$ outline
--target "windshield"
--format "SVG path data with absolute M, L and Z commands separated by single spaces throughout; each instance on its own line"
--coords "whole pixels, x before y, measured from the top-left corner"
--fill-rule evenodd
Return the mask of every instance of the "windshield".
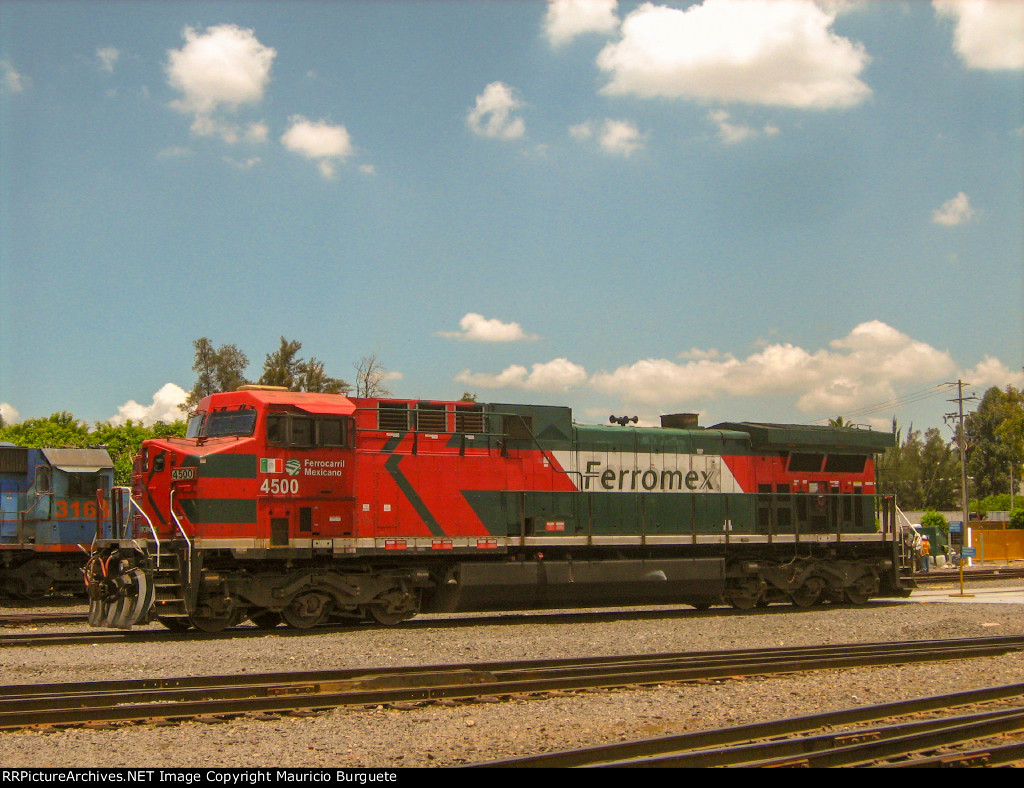
M 189 419 L 186 436 L 194 438 L 203 437 L 248 436 L 253 434 L 256 418 L 256 410 L 252 408 L 244 408 L 237 410 L 226 410 L 203 414 L 197 414 Z
M 196 413 L 188 418 L 185 438 L 195 438 L 200 437 L 206 413 Z

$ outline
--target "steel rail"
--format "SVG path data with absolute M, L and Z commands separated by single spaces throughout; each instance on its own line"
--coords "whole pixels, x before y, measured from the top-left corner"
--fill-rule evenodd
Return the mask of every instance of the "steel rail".
M 878 764 L 879 767 L 886 768 L 939 767 L 948 766 L 969 767 L 994 766 L 1024 763 L 1024 741 L 978 749 L 969 749 L 928 757 L 915 758 L 911 760 Z
M 656 767 L 761 767 L 797 766 L 813 768 L 877 765 L 885 759 L 912 757 L 923 750 L 971 742 L 991 736 L 1024 730 L 1024 708 L 1012 708 L 836 732 L 832 731 L 726 747 L 604 763 L 605 766 Z
M 796 757 L 771 757 L 751 760 L 741 765 L 751 767 L 797 766 L 815 768 L 829 768 L 877 765 L 887 759 L 913 757 L 922 751 L 968 743 L 998 735 L 1024 731 L 1024 708 L 1015 708 L 1010 710 L 985 712 L 974 715 L 963 715 L 916 725 L 894 726 L 894 730 L 878 729 L 877 738 L 869 736 L 867 741 L 859 740 L 856 731 L 835 741 L 833 746 Z
M 88 614 L 68 611 L 57 611 L 51 612 L 39 611 L 41 612 L 17 613 L 8 613 L 0 614 L 0 626 L 14 626 L 26 624 L 79 623 L 85 623 L 88 618 Z
M 1021 703 L 1024 699 L 1024 684 L 1014 684 L 769 721 L 648 739 L 472 764 L 473 767 L 503 767 L 555 768 L 595 766 L 716 766 L 841 765 L 810 762 L 807 754 L 815 748 L 877 744 L 890 740 L 888 757 L 951 743 L 958 732 L 956 726 L 972 722 L 976 724 L 965 740 L 1024 728 L 1024 708 L 998 709 L 953 720 L 940 718 L 888 726 L 837 731 L 831 729 L 917 714 L 946 711 L 952 708 L 995 702 Z M 863 749 L 843 765 L 876 764 L 881 752 L 865 754 Z M 933 736 L 930 742 L 920 739 L 907 746 L 908 736 L 915 732 L 921 736 Z M 1012 757 L 1014 745 L 1008 745 L 1004 756 Z M 774 760 L 767 756 L 774 749 Z M 904 741 L 892 746 L 902 736 Z
M 68 685 L 50 684 L 0 687 L 0 729 L 82 723 L 318 709 L 355 704 L 364 705 L 434 701 L 445 698 L 466 700 L 489 696 L 520 696 L 547 692 L 648 684 L 845 667 L 986 656 L 1024 649 L 1024 636 L 879 644 L 853 644 L 849 646 L 738 652 L 639 655 L 557 660 L 332 671 L 84 683 Z

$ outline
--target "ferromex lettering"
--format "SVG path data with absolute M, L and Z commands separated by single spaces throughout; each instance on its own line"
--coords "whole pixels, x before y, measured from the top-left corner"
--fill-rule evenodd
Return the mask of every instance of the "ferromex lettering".
M 720 456 L 696 454 L 616 453 L 584 452 L 576 453 L 556 452 L 555 456 L 564 469 L 569 470 L 580 490 L 589 492 L 708 493 L 737 492 L 739 488 L 731 472 Z

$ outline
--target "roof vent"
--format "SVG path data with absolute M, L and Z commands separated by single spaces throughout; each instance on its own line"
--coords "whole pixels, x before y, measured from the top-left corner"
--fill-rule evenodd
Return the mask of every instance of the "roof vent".
M 698 428 L 698 413 L 679 413 L 677 414 L 665 414 L 661 416 L 661 426 L 664 428 L 687 429 L 693 429 Z

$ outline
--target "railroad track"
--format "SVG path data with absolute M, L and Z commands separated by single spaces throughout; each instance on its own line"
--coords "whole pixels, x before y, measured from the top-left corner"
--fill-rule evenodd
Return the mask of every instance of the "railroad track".
M 999 569 L 974 569 L 964 572 L 964 582 L 993 581 L 1007 579 L 1024 578 L 1024 569 L 1016 568 L 1010 569 L 1003 568 Z M 959 582 L 960 576 L 959 571 L 935 571 L 927 573 L 918 573 L 913 577 L 919 585 L 926 585 Z
M 88 613 L 65 611 L 38 611 L 40 612 L 16 613 L 10 613 L 0 614 L 0 626 L 17 626 L 31 624 L 87 623 Z
M 56 611 L 32 611 L 23 613 L 0 613 L 0 626 L 11 626 L 42 624 L 85 623 L 88 617 L 86 612 Z M 964 573 L 965 583 L 981 582 L 1020 578 L 1024 578 L 1024 568 L 999 568 L 995 569 L 972 569 Z M 959 572 L 937 571 L 929 573 L 917 573 L 914 579 L 920 585 L 939 585 L 959 582 Z M 79 641 L 72 637 L 52 639 L 46 643 L 39 634 L 34 636 L 41 644 L 56 643 L 76 643 L 93 642 L 85 635 L 79 635 Z M 211 633 L 215 636 L 246 634 L 256 635 L 247 627 L 236 627 L 221 633 Z M 681 611 L 664 610 L 650 615 L 666 616 L 674 613 L 691 615 L 695 612 L 688 607 Z M 94 629 L 94 636 L 124 636 L 123 632 L 104 632 Z M 161 631 L 136 630 L 134 634 L 169 635 Z M 13 643 L 14 639 L 0 638 L 0 645 L 29 645 Z M 338 625 L 329 628 L 333 631 L 351 629 L 354 625 Z M 190 631 L 188 638 L 203 637 L 212 634 Z M 405 627 L 423 625 L 428 622 L 419 620 L 405 623 Z M 718 614 L 732 611 L 725 608 L 712 608 Z M 547 612 L 545 616 L 561 615 L 566 618 L 573 615 Z M 322 632 L 327 628 L 317 627 L 315 632 Z M 279 629 L 273 632 L 280 635 L 284 630 Z M 587 615 L 596 616 L 602 613 L 588 613 Z M 119 639 L 116 637 L 105 637 L 101 639 Z M 772 608 L 773 612 L 784 608 Z M 604 613 L 604 615 L 617 615 L 614 613 Z M 265 635 L 267 630 L 260 630 Z
M 432 702 L 471 702 L 475 700 L 542 696 L 570 691 L 728 678 L 742 676 L 991 656 L 1024 649 L 1024 636 L 999 637 L 750 650 L 601 657 L 575 659 L 461 664 L 414 667 L 95 682 L 0 686 L 0 730 L 171 720 L 226 718 L 239 715 L 307 714 L 347 705 L 390 705 L 405 709 Z
M 1024 763 L 1024 684 L 1016 684 L 719 729 L 473 764 L 477 767 L 553 768 L 610 766 L 679 767 L 725 767 L 976 766 L 990 766 Z M 965 707 L 983 708 L 966 712 Z

